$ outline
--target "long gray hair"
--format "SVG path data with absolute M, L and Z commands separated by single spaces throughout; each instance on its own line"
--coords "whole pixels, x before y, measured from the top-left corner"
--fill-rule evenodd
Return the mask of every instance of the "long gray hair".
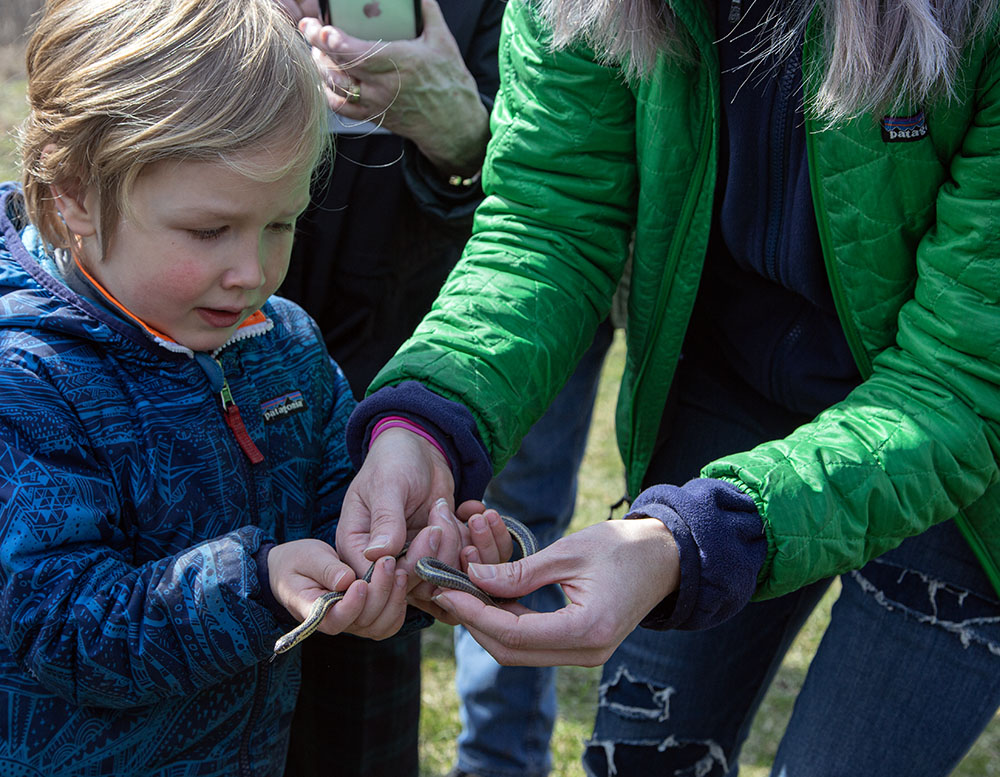
M 748 0 L 752 2 L 771 2 L 764 24 L 763 44 L 752 56 L 759 60 L 785 57 L 800 43 L 808 19 L 815 13 L 822 15 L 825 50 L 823 72 L 816 74 L 819 85 L 806 108 L 814 115 L 833 124 L 870 111 L 884 111 L 903 104 L 918 105 L 953 94 L 959 57 L 965 44 L 989 27 L 1000 0 L 762 0 Z M 683 58 L 688 48 L 672 12 L 670 0 L 535 0 L 541 13 L 553 30 L 553 46 L 560 49 L 579 39 L 594 47 L 603 61 L 620 63 L 629 79 L 640 78 L 651 69 L 660 52 Z

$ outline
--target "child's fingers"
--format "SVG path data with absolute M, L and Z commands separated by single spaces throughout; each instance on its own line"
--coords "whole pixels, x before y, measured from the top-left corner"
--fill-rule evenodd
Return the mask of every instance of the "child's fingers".
M 454 516 L 446 502 L 439 500 L 431 510 L 428 519 L 428 526 L 413 539 L 407 552 L 402 567 L 411 572 L 409 596 L 411 601 L 428 601 L 433 594 L 435 586 L 420 580 L 412 571 L 414 566 L 421 558 L 433 557 L 455 568 L 459 565 L 460 551 L 468 539 L 468 531 Z
M 374 639 L 384 639 L 397 633 L 405 621 L 406 603 L 407 573 L 402 570 L 397 570 L 394 576 L 393 584 L 386 602 L 377 615 L 367 627 L 360 627 L 356 624 L 349 629 L 350 633 Z M 370 607 L 366 605 L 366 612 Z
M 442 531 L 442 537 L 435 557 L 452 566 L 457 564 L 460 549 L 467 543 L 467 532 L 463 531 L 464 525 L 457 520 L 447 503 L 443 500 L 439 500 L 432 508 L 428 518 L 428 527 L 440 527 Z
M 467 522 L 472 515 L 483 513 L 486 509 L 485 505 L 482 501 L 476 500 L 467 500 L 456 507 L 455 513 L 458 518 Z
M 478 563 L 494 564 L 509 560 L 513 552 L 513 543 L 509 533 L 498 512 L 492 509 L 487 509 L 481 514 L 474 515 L 469 518 L 468 524 L 471 546 L 475 548 L 479 557 Z M 469 560 L 463 557 L 463 561 Z
M 376 621 L 386 606 L 394 590 L 395 584 L 396 560 L 389 555 L 376 561 L 369 585 L 368 595 L 363 611 L 358 614 L 353 624 L 352 633 L 357 633 L 357 629 L 367 629 Z
M 341 600 L 332 606 L 318 628 L 321 632 L 332 635 L 340 634 L 352 624 L 364 609 L 368 593 L 368 583 L 360 579 L 354 581 L 349 587 Z

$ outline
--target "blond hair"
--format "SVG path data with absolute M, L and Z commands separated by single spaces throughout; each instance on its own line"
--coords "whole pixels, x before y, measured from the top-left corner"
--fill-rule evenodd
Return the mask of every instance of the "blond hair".
M 300 165 L 307 173 L 315 167 L 328 143 L 325 103 L 308 45 L 274 0 L 48 0 L 28 45 L 26 57 L 30 113 L 21 130 L 24 193 L 29 217 L 50 244 L 66 248 L 71 238 L 53 203 L 49 187 L 73 180 L 99 194 L 102 245 L 105 251 L 121 217 L 128 214 L 128 194 L 145 165 L 168 159 L 222 162 L 257 180 L 275 180 Z M 273 164 L 247 168 L 247 156 L 274 150 Z
M 762 44 L 753 52 L 755 60 L 783 59 L 800 44 L 810 18 L 821 17 L 825 54 L 820 73 L 813 74 L 817 85 L 807 109 L 830 124 L 845 121 L 863 113 L 885 111 L 905 104 L 916 105 L 952 96 L 962 49 L 969 41 L 995 26 L 999 0 L 783 0 L 769 4 L 763 25 Z M 602 61 L 619 65 L 628 79 L 638 79 L 650 72 L 660 54 L 684 59 L 692 56 L 690 42 L 685 39 L 668 0 L 522 0 L 536 2 L 543 17 L 553 29 L 553 47 L 559 49 L 580 39 L 593 47 Z

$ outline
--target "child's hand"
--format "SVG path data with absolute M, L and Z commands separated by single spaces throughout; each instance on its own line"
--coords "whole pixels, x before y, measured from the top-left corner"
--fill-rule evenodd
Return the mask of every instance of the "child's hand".
M 458 517 L 466 522 L 468 530 L 467 539 L 469 543 L 462 550 L 460 554 L 462 570 L 467 572 L 469 563 L 495 564 L 508 561 L 513 554 L 513 540 L 499 513 L 493 509 L 486 509 L 482 502 L 471 500 L 460 505 L 456 510 Z
M 513 551 L 513 541 L 498 512 L 484 507 L 483 502 L 469 501 L 458 507 L 459 521 L 444 501 L 440 500 L 429 513 L 428 526 L 415 537 L 405 557 L 409 569 L 421 558 L 432 556 L 450 566 L 467 571 L 469 563 L 498 563 L 509 559 Z M 457 621 L 430 599 L 438 587 L 430 582 L 412 581 L 408 599 L 410 603 L 446 623 L 456 625 Z
M 406 572 L 396 570 L 395 558 L 385 557 L 376 562 L 370 582 L 355 578 L 353 570 L 340 560 L 335 550 L 327 543 L 314 539 L 304 539 L 277 545 L 270 550 L 268 557 L 268 576 L 273 595 L 295 618 L 305 620 L 315 598 L 330 591 L 346 591 L 344 598 L 333 606 L 319 625 L 318 630 L 328 634 L 348 633 L 375 639 L 383 639 L 396 633 L 402 625 L 405 615 Z
M 447 503 L 444 499 L 440 499 L 432 506 L 427 519 L 427 526 L 414 536 L 406 553 L 401 560 L 400 567 L 409 573 L 408 602 L 436 617 L 444 612 L 430 601 L 436 589 L 435 585 L 421 580 L 413 571 L 416 564 L 421 558 L 432 557 L 453 567 L 460 566 L 460 550 L 469 543 L 468 531 L 465 524 L 456 519 Z

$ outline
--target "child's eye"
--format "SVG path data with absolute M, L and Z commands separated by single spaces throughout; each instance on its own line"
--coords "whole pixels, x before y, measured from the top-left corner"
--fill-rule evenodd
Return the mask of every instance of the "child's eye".
M 291 222 L 278 222 L 270 224 L 268 227 L 269 231 L 280 233 L 289 233 L 294 231 L 295 227 L 295 221 Z
M 198 240 L 212 240 L 218 238 L 226 231 L 227 227 L 218 227 L 220 228 L 202 229 L 192 229 L 187 231 Z

